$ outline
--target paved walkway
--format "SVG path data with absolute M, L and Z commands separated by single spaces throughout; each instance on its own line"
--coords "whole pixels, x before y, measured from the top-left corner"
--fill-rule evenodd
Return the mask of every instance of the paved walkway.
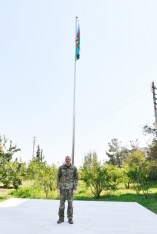
M 74 201 L 74 223 L 75 224 L 71 225 L 67 222 L 67 218 L 65 218 L 65 222 L 61 224 L 57 224 L 58 214 L 57 216 L 58 211 L 59 201 L 53 200 L 24 199 L 17 199 L 13 198 L 0 203 L 0 234 L 69 234 L 136 234 L 157 234 L 157 215 L 148 210 L 137 203 L 123 202 L 112 202 L 78 201 Z

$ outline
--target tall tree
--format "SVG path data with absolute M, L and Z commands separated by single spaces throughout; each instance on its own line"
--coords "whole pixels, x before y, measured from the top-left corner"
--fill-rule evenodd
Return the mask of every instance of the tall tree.
M 42 153 L 42 149 L 41 151 L 39 144 L 37 147 L 36 155 L 34 159 L 34 162 L 35 160 L 38 164 L 39 163 L 43 162 L 44 157 Z
M 111 140 L 112 141 L 108 143 L 109 147 L 109 149 L 106 153 L 109 159 L 107 162 L 108 163 L 114 165 L 115 165 L 120 168 L 122 167 L 122 166 L 125 162 L 128 156 L 132 153 L 138 150 L 140 150 L 138 138 L 136 141 L 130 141 L 129 145 L 127 146 L 122 146 L 121 142 L 119 140 L 115 138 Z
M 150 136 L 152 139 L 152 140 L 151 144 L 149 144 L 147 152 L 147 158 L 149 161 L 153 160 L 157 161 L 157 130 L 155 124 L 154 122 L 152 126 L 147 124 L 143 127 L 143 133 Z
M 121 143 L 122 142 L 118 141 L 119 140 L 115 138 L 111 140 L 112 141 L 108 143 L 109 149 L 107 153 L 106 151 L 106 153 L 109 158 L 109 160 L 107 161 L 109 164 L 116 165 L 119 167 L 121 167 L 123 163 L 124 159 L 124 152 L 122 150 Z
M 154 138 L 153 139 L 157 137 L 157 131 L 155 123 L 154 123 L 151 125 L 147 124 L 143 126 L 143 133 L 147 135 L 149 134 L 150 135 Z

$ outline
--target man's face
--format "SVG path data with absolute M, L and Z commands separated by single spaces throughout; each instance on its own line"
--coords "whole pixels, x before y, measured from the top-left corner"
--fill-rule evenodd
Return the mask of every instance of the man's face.
M 65 161 L 66 165 L 70 165 L 71 161 L 71 158 L 68 156 L 66 156 Z

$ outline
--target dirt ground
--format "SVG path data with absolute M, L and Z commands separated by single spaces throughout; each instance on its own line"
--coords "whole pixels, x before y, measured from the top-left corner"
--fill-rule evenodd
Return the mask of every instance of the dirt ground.
M 3 192 L 1 193 L 6 192 L 11 192 L 9 191 L 14 188 L 12 186 L 8 189 L 9 188 L 4 188 L 4 187 L 0 185 L 0 193 Z

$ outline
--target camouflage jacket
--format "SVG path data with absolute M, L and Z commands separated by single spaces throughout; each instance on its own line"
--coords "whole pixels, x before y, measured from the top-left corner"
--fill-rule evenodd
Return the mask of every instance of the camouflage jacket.
M 77 189 L 78 181 L 78 175 L 77 168 L 75 166 L 71 165 L 68 168 L 65 164 L 61 166 L 60 166 L 58 170 L 57 179 L 57 188 L 60 189 L 72 189 L 76 190 Z

